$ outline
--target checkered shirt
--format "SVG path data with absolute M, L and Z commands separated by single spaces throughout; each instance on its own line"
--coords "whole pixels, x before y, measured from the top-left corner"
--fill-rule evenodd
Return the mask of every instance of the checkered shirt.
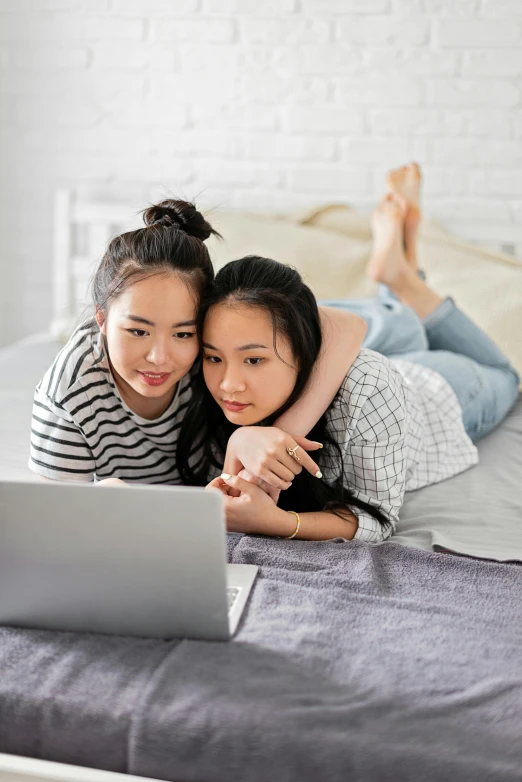
M 331 483 L 343 475 L 343 484 L 354 492 L 356 496 L 381 511 L 389 522 L 384 525 L 367 513 L 354 507 L 350 509 L 358 516 L 359 526 L 355 538 L 373 544 L 382 542 L 392 534 L 397 523 L 405 492 L 447 479 L 467 469 L 478 462 L 478 452 L 464 429 L 461 408 L 452 388 L 440 374 L 420 364 L 414 364 L 397 358 L 389 359 L 372 350 L 362 349 L 354 362 L 327 413 L 328 428 L 343 452 L 342 466 L 325 448 L 323 473 L 326 481 Z

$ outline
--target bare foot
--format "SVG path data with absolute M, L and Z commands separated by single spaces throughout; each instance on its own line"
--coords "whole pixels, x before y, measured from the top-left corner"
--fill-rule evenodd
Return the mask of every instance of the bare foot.
M 412 269 L 416 272 L 418 271 L 417 244 L 418 229 L 421 218 L 420 211 L 415 207 L 407 210 L 404 220 L 403 229 L 403 237 L 405 256 L 406 260 Z
M 372 253 L 366 269 L 368 276 L 375 281 L 391 286 L 399 279 L 403 277 L 406 270 L 410 270 L 405 257 L 403 245 L 403 224 L 407 207 L 404 199 L 392 193 L 387 193 L 372 214 L 373 244 Z
M 409 208 L 417 208 L 420 212 L 420 188 L 422 176 L 419 165 L 413 162 L 396 169 L 392 170 L 387 174 L 386 183 L 388 191 L 394 194 L 401 196 L 406 202 Z
M 410 266 L 417 272 L 417 257 L 416 248 L 418 228 L 421 219 L 420 198 L 420 193 L 422 177 L 419 165 L 413 162 L 409 164 L 393 170 L 388 173 L 386 183 L 388 192 L 399 196 L 405 200 L 407 207 L 404 222 L 403 234 L 405 257 Z

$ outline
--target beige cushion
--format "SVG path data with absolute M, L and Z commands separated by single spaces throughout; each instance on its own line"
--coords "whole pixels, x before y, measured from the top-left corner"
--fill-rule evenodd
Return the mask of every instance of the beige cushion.
M 359 298 L 375 295 L 375 285 L 365 277 L 365 267 L 371 247 L 371 230 L 369 217 L 343 205 L 327 205 L 302 213 L 286 215 L 258 215 L 242 213 L 217 213 L 208 216 L 212 223 L 223 235 L 224 242 L 210 241 L 210 250 L 217 269 L 229 261 L 250 254 L 265 256 L 293 265 L 299 270 L 318 298 Z M 426 271 L 430 284 L 442 295 L 451 295 L 462 310 L 487 332 L 508 356 L 522 376 L 522 263 L 508 255 L 481 248 L 452 236 L 436 223 L 424 221 L 421 226 L 419 241 L 420 266 Z

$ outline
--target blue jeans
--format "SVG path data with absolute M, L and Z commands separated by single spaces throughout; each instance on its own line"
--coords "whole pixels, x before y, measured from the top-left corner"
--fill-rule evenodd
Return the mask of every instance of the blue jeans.
M 457 308 L 452 298 L 447 298 L 428 316 L 421 320 L 414 310 L 402 304 L 386 286 L 380 284 L 377 298 L 362 300 L 327 300 L 319 303 L 347 310 L 361 316 L 369 326 L 363 345 L 388 357 L 396 356 L 408 361 L 424 365 L 436 371 L 445 378 L 455 392 L 462 409 L 465 429 L 472 440 L 476 441 L 491 431 L 503 420 L 518 397 L 519 376 L 506 357 L 487 335 Z

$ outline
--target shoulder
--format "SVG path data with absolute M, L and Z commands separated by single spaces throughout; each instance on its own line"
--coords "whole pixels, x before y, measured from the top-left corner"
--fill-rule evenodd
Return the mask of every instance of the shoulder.
M 67 401 L 93 384 L 97 386 L 108 384 L 110 374 L 105 357 L 102 338 L 96 324 L 93 320 L 89 320 L 77 328 L 45 374 L 37 388 L 37 394 L 44 397 L 57 408 L 67 408 Z
M 361 429 L 368 430 L 368 422 L 378 429 L 382 422 L 389 420 L 390 416 L 395 420 L 405 418 L 405 396 L 404 381 L 400 373 L 385 356 L 368 349 L 362 349 L 344 379 L 334 400 L 327 413 L 327 419 L 333 431 L 345 431 L 350 438 Z
M 385 356 L 375 351 L 363 347 L 345 377 L 339 389 L 339 395 L 343 398 L 350 398 L 353 404 L 359 404 L 364 400 L 380 393 L 387 391 L 392 394 L 402 394 L 404 383 L 402 375 Z

